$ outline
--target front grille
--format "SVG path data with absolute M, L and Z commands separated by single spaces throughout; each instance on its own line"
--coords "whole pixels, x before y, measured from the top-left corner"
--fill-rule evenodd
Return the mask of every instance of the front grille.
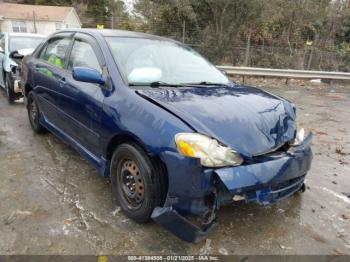
M 305 175 L 300 177 L 295 178 L 279 183 L 274 184 L 270 187 L 271 191 L 277 191 L 285 188 L 293 184 L 303 181 L 305 177 Z
M 274 150 L 261 154 L 253 156 L 250 158 L 246 158 L 243 164 L 244 165 L 256 164 L 258 163 L 265 162 L 267 158 L 281 157 L 290 149 L 290 145 L 288 142 L 283 144 L 279 147 L 274 149 Z
M 281 183 L 277 183 L 273 185 L 262 187 L 253 191 L 246 192 L 247 202 L 256 201 L 263 205 L 267 205 L 272 204 L 278 201 L 288 197 L 292 195 L 297 191 L 301 189 L 304 182 L 305 175 L 300 177 L 288 180 Z

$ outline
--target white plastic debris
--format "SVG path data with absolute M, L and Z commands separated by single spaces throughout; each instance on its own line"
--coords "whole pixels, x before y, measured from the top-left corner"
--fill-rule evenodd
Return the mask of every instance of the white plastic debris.
M 288 250 L 292 250 L 292 248 L 290 247 L 285 246 L 281 244 L 279 244 L 280 248 L 283 249 Z
M 312 83 L 317 84 L 321 84 L 322 82 L 322 80 L 320 79 L 313 79 L 309 81 Z
M 233 197 L 233 201 L 242 201 L 246 199 L 245 196 L 238 195 L 234 195 Z
M 228 255 L 228 251 L 224 248 L 222 247 L 220 248 L 219 249 L 219 253 L 223 255 Z
M 205 245 L 201 248 L 199 252 L 201 256 L 202 255 L 210 254 L 212 249 L 211 246 L 211 239 L 206 239 L 206 241 Z
M 113 216 L 116 216 L 120 211 L 121 210 L 120 207 L 117 207 L 112 213 Z
M 277 211 L 277 213 L 284 213 L 286 211 L 283 209 L 279 208 Z

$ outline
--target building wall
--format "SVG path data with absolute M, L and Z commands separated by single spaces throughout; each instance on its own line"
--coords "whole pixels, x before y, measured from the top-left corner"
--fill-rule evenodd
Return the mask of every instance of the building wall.
M 81 27 L 78 19 L 74 13 L 75 12 L 71 12 L 66 18 L 65 21 L 61 22 L 38 21 L 36 21 L 37 33 L 40 34 L 48 35 L 55 32 L 60 29 L 71 28 L 79 28 Z M 2 20 L 4 21 L 0 21 L 0 31 L 3 32 L 13 32 L 12 25 L 12 20 L 6 19 Z M 34 24 L 33 20 L 28 20 L 26 21 L 27 33 L 35 33 Z
M 66 28 L 81 28 L 80 20 L 79 19 L 75 11 L 72 8 L 72 10 L 67 16 L 64 22 L 66 24 Z

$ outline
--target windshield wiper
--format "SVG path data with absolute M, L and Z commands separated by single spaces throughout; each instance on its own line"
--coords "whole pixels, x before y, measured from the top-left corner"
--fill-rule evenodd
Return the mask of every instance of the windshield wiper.
M 181 87 L 184 85 L 179 84 L 165 83 L 167 82 L 159 81 L 154 81 L 156 82 L 146 83 L 130 83 L 129 86 L 145 86 L 154 88 L 158 88 L 163 86 L 166 87 Z
M 137 86 L 143 87 L 141 86 L 148 87 L 156 88 L 165 87 L 200 87 L 198 88 L 205 86 L 230 86 L 227 84 L 219 83 L 203 81 L 204 82 L 192 83 L 181 83 L 179 84 L 169 83 L 161 81 L 154 81 L 156 82 L 146 83 L 130 83 L 129 86 L 134 86 L 139 87 Z
M 217 83 L 213 82 L 203 81 L 204 82 L 192 83 L 181 83 L 182 86 L 192 86 L 196 87 L 205 86 L 228 86 L 228 84 L 221 83 Z

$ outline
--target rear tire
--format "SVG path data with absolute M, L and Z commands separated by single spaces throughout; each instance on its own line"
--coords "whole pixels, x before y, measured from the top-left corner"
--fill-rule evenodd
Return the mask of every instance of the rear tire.
M 11 104 L 13 104 L 16 99 L 16 96 L 14 92 L 13 81 L 12 82 L 9 73 L 5 73 L 5 89 L 7 97 L 8 102 Z
M 29 120 L 31 126 L 34 132 L 38 134 L 42 134 L 47 132 L 47 130 L 41 125 L 39 121 L 40 117 L 40 110 L 38 104 L 34 95 L 31 91 L 28 95 L 27 100 L 27 108 Z
M 113 155 L 111 162 L 111 178 L 113 194 L 125 215 L 139 223 L 144 223 L 148 221 L 155 207 L 160 206 L 162 202 L 161 177 L 163 175 L 160 169 L 155 165 L 152 162 L 144 150 L 135 143 L 124 143 L 117 147 Z

